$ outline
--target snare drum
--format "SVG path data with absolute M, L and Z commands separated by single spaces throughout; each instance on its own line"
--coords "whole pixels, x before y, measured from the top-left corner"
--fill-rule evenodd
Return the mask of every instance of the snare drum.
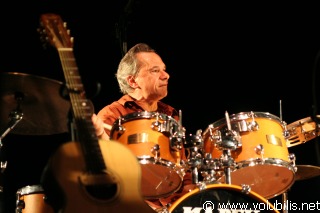
M 209 213 L 218 212 L 267 212 L 272 213 L 270 212 L 280 213 L 274 206 L 261 196 L 254 192 L 247 191 L 241 187 L 236 185 L 222 184 L 212 184 L 206 186 L 205 189 L 201 189 L 197 188 L 181 197 L 172 204 L 169 208 L 169 213 L 178 213 L 185 212 L 183 213 L 200 212 L 211 212 Z
M 204 142 L 204 149 L 206 153 L 211 153 L 213 157 L 219 159 L 223 152 L 217 144 L 221 144 L 230 128 L 240 136 L 240 146 L 236 149 L 231 151 L 231 156 L 234 160 L 236 165 L 230 175 L 232 184 L 240 185 L 245 184 L 250 186 L 252 190 L 268 199 L 283 193 L 294 183 L 295 169 L 294 155 L 289 155 L 284 134 L 286 124 L 277 117 L 269 113 L 259 112 L 243 112 L 229 117 L 231 126 L 227 127 L 226 119 L 222 119 L 214 123 L 210 124 L 203 134 Z M 220 179 L 222 183 L 226 182 L 224 174 Z
M 121 142 L 129 148 L 139 160 L 142 172 L 142 182 L 141 186 L 142 190 L 142 195 L 147 199 L 159 198 L 168 196 L 175 192 L 181 187 L 184 174 L 184 169 L 181 165 L 181 160 L 185 158 L 184 148 L 179 144 L 175 144 L 175 140 L 178 134 L 179 126 L 176 120 L 170 116 L 154 112 L 135 112 L 122 117 L 115 121 L 110 132 L 110 139 Z
M 44 191 L 41 185 L 29 185 L 24 187 L 17 190 L 16 195 L 16 213 L 54 213 L 54 211 L 52 207 L 47 203 L 46 202 L 46 197 L 44 193 Z

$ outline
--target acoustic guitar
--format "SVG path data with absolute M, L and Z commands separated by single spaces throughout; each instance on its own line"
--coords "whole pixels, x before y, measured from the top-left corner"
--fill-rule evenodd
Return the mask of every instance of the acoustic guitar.
M 42 14 L 40 20 L 42 30 L 40 31 L 53 46 L 57 49 L 64 74 L 66 86 L 71 103 L 74 122 L 77 135 L 76 140 L 64 143 L 54 152 L 45 168 L 41 179 L 41 183 L 48 198 L 48 202 L 53 206 L 56 212 L 71 213 L 78 212 L 92 213 L 111 212 L 125 213 L 129 212 L 150 213 L 155 212 L 144 200 L 141 193 L 141 170 L 140 165 L 133 153 L 124 145 L 118 142 L 114 141 L 99 140 L 95 133 L 95 130 L 91 118 L 93 110 L 89 101 L 86 96 L 73 52 L 73 41 L 60 16 L 56 14 L 49 13 L 47 14 Z

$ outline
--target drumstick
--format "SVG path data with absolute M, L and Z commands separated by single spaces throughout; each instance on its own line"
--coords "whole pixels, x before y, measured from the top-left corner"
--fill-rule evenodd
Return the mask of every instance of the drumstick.
M 225 115 L 227 123 L 228 130 L 231 130 L 231 127 L 229 115 L 227 111 L 225 111 Z
M 112 128 L 112 126 L 108 124 L 104 123 L 103 122 L 103 127 L 108 130 L 111 130 Z

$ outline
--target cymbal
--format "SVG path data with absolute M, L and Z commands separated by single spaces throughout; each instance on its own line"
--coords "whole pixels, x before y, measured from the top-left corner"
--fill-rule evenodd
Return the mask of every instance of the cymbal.
M 60 92 L 63 87 L 62 82 L 47 78 L 23 73 L 13 72 L 0 73 L 0 113 L 1 117 L 0 124 L 0 131 L 7 129 L 11 120 L 10 113 L 18 111 L 22 112 L 22 118 L 10 131 L 9 133 L 25 135 L 47 135 L 58 134 L 68 132 L 68 116 L 71 104 L 70 102 L 62 97 Z
M 286 140 L 286 144 L 290 149 L 290 147 L 305 143 L 306 142 L 315 138 L 320 135 L 319 128 L 318 124 L 309 117 L 306 117 L 306 118 L 299 120 L 288 125 L 287 126 L 287 131 L 288 129 L 289 136 Z
M 309 179 L 315 177 L 320 176 L 320 167 L 309 165 L 297 165 L 297 172 L 295 174 L 295 180 L 302 180 Z

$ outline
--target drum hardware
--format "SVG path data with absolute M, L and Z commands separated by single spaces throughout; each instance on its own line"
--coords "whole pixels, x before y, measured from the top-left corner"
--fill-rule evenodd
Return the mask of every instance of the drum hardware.
M 118 133 L 117 137 L 120 137 L 123 133 L 124 135 L 124 133 L 126 129 L 125 128 L 121 123 L 123 119 L 123 118 L 120 117 L 118 120 L 117 129 L 116 130 L 118 131 L 117 135 Z M 111 129 L 112 131 L 112 128 Z
M 170 143 L 170 147 L 171 149 L 175 149 L 177 151 L 182 150 L 184 142 L 185 142 L 185 130 L 184 128 L 181 130 L 179 130 L 171 136 L 169 138 Z
M 232 130 L 230 119 L 228 112 L 226 110 L 225 114 L 227 129 L 225 133 L 225 137 L 223 137 L 218 141 L 222 141 L 217 144 L 219 148 L 219 149 L 223 149 L 221 158 L 225 176 L 225 181 L 227 184 L 231 184 L 231 168 L 233 168 L 234 170 L 235 164 L 234 160 L 231 155 L 231 151 L 233 151 L 237 149 L 242 146 L 241 139 L 241 137 L 236 131 Z M 250 125 L 252 127 L 256 125 L 256 124 L 253 119 Z
M 220 171 L 223 167 L 222 163 L 220 159 L 214 159 L 210 153 L 205 153 L 205 157 L 204 157 L 202 162 L 203 162 L 201 169 L 201 175 L 203 178 L 203 183 L 209 184 L 216 183 L 217 179 L 221 177 L 221 171 Z
M 251 190 L 251 187 L 249 185 L 245 184 L 241 184 L 241 192 L 246 193 L 244 194 L 248 194 Z
M 231 151 L 229 150 L 223 150 L 223 154 L 221 160 L 222 158 L 222 164 L 224 169 L 225 179 L 225 183 L 230 184 L 231 184 L 231 168 L 234 168 L 235 162 L 234 164 L 234 160 L 231 156 Z
M 212 130 L 210 130 L 210 138 L 213 142 L 215 139 L 215 146 L 217 146 L 217 148 L 224 151 L 226 150 L 233 151 L 241 147 L 242 145 L 241 141 L 241 137 L 237 131 L 233 130 L 231 125 L 229 115 L 227 111 L 225 114 L 227 128 L 225 132 L 223 133 L 219 131 L 218 130 L 218 134 L 216 134 L 212 133 Z M 226 152 L 222 154 L 225 156 L 229 156 L 230 154 L 230 152 Z M 256 123 L 253 120 L 249 126 L 253 126 L 252 124 Z M 241 127 L 240 127 L 241 129 L 243 128 Z
M 209 126 L 209 135 L 210 141 L 215 142 L 214 146 L 221 150 L 226 149 L 235 150 L 240 147 L 242 146 L 241 140 L 241 136 L 235 131 L 231 129 L 230 129 L 227 130 L 223 133 L 219 131 L 213 133 L 211 127 L 213 126 Z
M 151 150 L 151 152 L 154 156 L 155 160 L 155 162 L 160 162 L 160 148 L 159 144 L 157 144 L 153 146 Z
M 9 121 L 6 128 L 3 130 L 0 136 L 0 149 L 3 145 L 1 141 L 16 125 L 20 122 L 23 117 L 23 114 L 21 110 L 20 109 L 20 104 L 18 104 L 18 108 L 17 109 L 10 112 L 9 117 Z M 18 102 L 20 102 L 19 100 Z
M 202 156 L 199 152 L 198 154 L 198 148 L 196 147 L 192 147 L 194 148 L 189 149 L 189 152 L 191 152 L 191 156 L 187 157 L 188 159 L 187 164 L 188 166 L 191 170 L 192 178 L 192 182 L 195 184 L 199 182 L 198 175 L 199 168 L 201 167 L 202 163 Z
M 296 157 L 294 153 L 289 153 L 289 161 L 292 168 L 295 173 L 297 172 L 297 168 L 295 163 L 296 159 Z
M 185 149 L 187 154 L 186 159 L 187 157 L 187 164 L 188 166 L 191 170 L 192 178 L 192 182 L 196 185 L 199 181 L 199 169 L 201 168 L 202 164 L 202 158 L 203 160 L 202 151 L 203 143 L 202 134 L 202 130 L 197 130 L 196 134 L 189 134 L 183 145 Z
M 170 146 L 171 148 L 176 150 L 177 151 L 183 150 L 182 149 L 184 144 L 186 140 L 185 139 L 185 133 L 186 131 L 182 124 L 182 112 L 183 111 L 179 110 L 179 114 L 178 129 L 172 134 L 171 130 L 170 132 L 169 130 Z M 165 130 L 171 129 L 170 122 L 168 124 L 168 122 L 165 124 L 170 125 L 166 127 Z

